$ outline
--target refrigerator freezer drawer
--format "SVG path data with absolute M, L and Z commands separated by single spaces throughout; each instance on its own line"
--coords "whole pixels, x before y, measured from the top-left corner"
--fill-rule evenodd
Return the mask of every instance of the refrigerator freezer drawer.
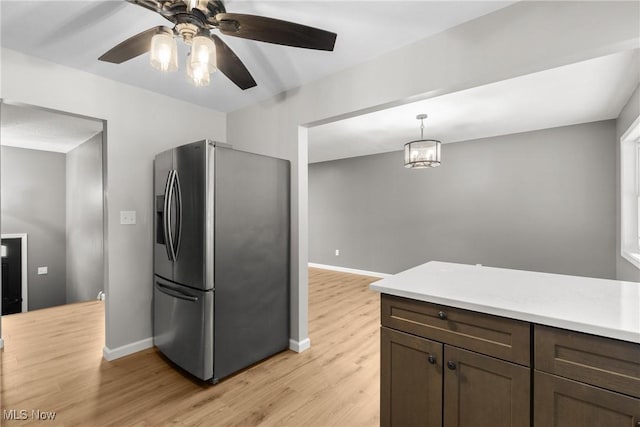
M 207 380 L 213 377 L 213 291 L 201 291 L 185 287 L 165 280 L 156 276 L 154 286 L 154 345 L 167 357 L 179 366 L 200 379 Z

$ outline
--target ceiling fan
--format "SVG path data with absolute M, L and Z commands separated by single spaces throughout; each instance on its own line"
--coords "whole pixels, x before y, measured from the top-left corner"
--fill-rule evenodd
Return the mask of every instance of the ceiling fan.
M 225 42 L 212 31 L 217 30 L 224 35 L 295 47 L 319 50 L 333 51 L 337 34 L 323 30 L 282 20 L 247 14 L 227 13 L 222 0 L 127 0 L 127 1 L 155 12 L 174 24 L 173 28 L 158 26 L 133 36 L 119 44 L 102 55 L 98 60 L 120 64 L 151 50 L 150 65 L 163 71 L 172 71 L 177 69 L 177 50 L 174 37 L 180 37 L 187 45 L 191 45 L 191 51 L 187 60 L 187 74 L 195 85 L 202 86 L 209 84 L 209 74 L 218 69 L 243 91 L 257 85 L 247 68 Z

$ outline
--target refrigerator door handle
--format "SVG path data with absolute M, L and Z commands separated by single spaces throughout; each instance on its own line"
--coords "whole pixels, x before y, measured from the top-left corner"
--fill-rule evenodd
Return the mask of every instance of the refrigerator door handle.
M 158 290 L 168 295 L 179 299 L 186 300 L 192 302 L 198 302 L 198 297 L 186 294 L 179 291 L 163 284 L 157 281 L 156 283 Z
M 167 254 L 169 261 L 173 261 L 172 256 L 170 241 L 170 197 L 172 180 L 173 174 L 173 169 L 168 173 L 165 186 L 164 195 L 164 201 L 162 217 L 163 225 L 163 230 L 165 246 Z
M 169 174 L 168 183 L 168 194 L 166 198 L 165 222 L 166 238 L 167 249 L 170 261 L 175 262 L 176 260 L 176 256 L 174 242 L 174 238 L 171 225 L 172 221 L 171 216 L 171 210 L 173 203 L 173 198 L 175 186 L 176 172 L 175 170 L 171 170 Z
M 174 169 L 174 191 L 176 203 L 176 235 L 172 237 L 172 243 L 174 244 L 173 251 L 174 261 L 176 261 L 179 254 L 181 240 L 182 228 L 182 223 L 183 211 L 181 189 L 178 171 Z

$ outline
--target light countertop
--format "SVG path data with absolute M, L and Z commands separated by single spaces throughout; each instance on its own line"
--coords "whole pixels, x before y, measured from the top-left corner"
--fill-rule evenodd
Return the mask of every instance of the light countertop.
M 370 284 L 370 288 L 381 293 L 393 295 L 551 326 L 633 342 L 640 343 L 640 283 L 525 271 L 432 261 Z

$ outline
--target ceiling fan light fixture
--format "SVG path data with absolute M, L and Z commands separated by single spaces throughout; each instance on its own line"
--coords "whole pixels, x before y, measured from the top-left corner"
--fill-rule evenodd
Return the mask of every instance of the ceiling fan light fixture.
M 218 69 L 242 91 L 255 87 L 257 83 L 245 65 L 235 53 L 214 31 L 218 31 L 226 36 L 300 48 L 327 51 L 334 51 L 337 34 L 316 28 L 278 19 L 255 15 L 239 13 L 228 13 L 223 0 L 128 0 L 129 2 L 155 12 L 173 24 L 173 28 L 160 25 L 149 29 L 130 37 L 112 48 L 99 57 L 100 61 L 116 64 L 121 64 L 150 51 L 150 62 L 153 67 L 163 71 L 173 71 L 178 69 L 176 41 L 172 37 L 180 37 L 187 46 L 192 46 L 191 52 L 192 66 L 191 75 L 198 75 L 197 84 L 205 83 L 207 79 L 201 72 L 198 63 L 206 63 L 209 74 Z
M 161 71 L 168 72 L 172 72 L 178 70 L 177 45 L 173 35 L 165 32 L 160 32 L 154 35 L 151 40 L 150 57 L 150 62 L 151 66 Z
M 423 120 L 428 116 L 425 114 L 419 114 L 416 118 L 421 121 L 421 139 L 409 142 L 404 145 L 404 164 L 405 168 L 409 168 L 418 169 L 436 167 L 441 165 L 441 141 L 430 139 L 424 139 L 423 133 L 424 127 Z
M 193 66 L 191 62 L 187 60 L 186 68 L 186 72 L 188 80 L 194 85 L 198 87 L 208 86 L 210 83 L 210 74 L 206 66 L 199 65 Z
M 209 37 L 201 35 L 196 35 L 192 41 L 191 52 L 189 56 L 188 61 L 193 69 L 206 68 L 210 74 L 216 70 L 216 49 L 214 41 Z

